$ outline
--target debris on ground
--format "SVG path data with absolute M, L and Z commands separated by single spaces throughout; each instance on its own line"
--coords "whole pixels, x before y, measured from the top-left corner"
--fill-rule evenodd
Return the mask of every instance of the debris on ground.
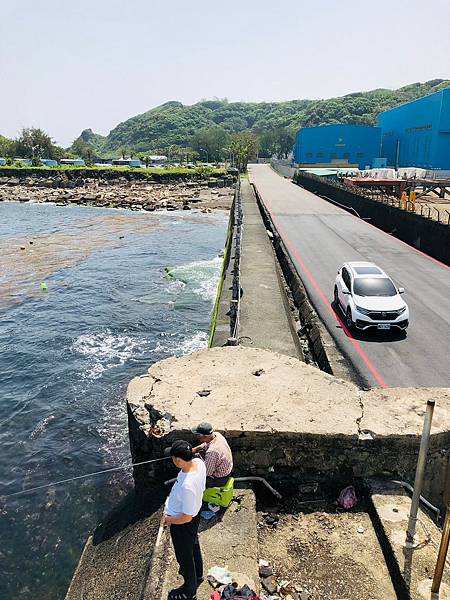
M 260 600 L 340 600 L 344 599 L 361 600 L 394 600 L 396 597 L 377 537 L 363 499 L 358 499 L 358 505 L 351 510 L 343 510 L 336 501 L 338 494 L 331 489 L 327 499 L 310 498 L 309 502 L 300 494 L 287 496 L 276 508 L 276 513 L 261 507 L 259 512 L 258 543 L 260 556 L 259 567 L 261 591 Z M 277 515 L 276 526 L 265 520 L 271 515 Z M 323 494 L 315 485 L 304 491 Z
M 337 500 L 338 505 L 342 508 L 349 510 L 355 507 L 358 502 L 355 491 L 353 486 L 349 485 L 341 491 Z
M 262 515 L 263 517 L 263 523 L 273 528 L 276 528 L 278 524 L 280 518 L 278 514 L 274 513 L 267 513 Z

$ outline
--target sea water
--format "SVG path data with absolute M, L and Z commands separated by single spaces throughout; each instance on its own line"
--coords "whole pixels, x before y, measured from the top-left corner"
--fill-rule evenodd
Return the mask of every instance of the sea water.
M 220 255 L 225 239 L 227 215 L 219 212 L 205 215 L 198 212 L 154 213 L 30 204 L 0 203 L 0 495 L 130 462 L 125 399 L 127 384 L 133 376 L 144 373 L 152 363 L 170 356 L 185 354 L 206 347 L 221 263 Z M 63 598 L 87 535 L 132 487 L 130 469 L 10 498 L 0 500 L 0 599 L 58 600 Z

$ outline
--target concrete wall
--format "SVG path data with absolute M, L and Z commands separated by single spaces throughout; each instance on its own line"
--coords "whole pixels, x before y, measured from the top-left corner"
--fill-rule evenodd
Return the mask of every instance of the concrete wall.
M 291 259 L 289 254 L 272 221 L 269 213 L 266 209 L 255 187 L 255 193 L 265 226 L 273 235 L 273 246 L 284 277 L 291 293 L 295 305 L 299 312 L 299 319 L 306 336 L 314 361 L 321 370 L 341 378 L 358 383 L 357 376 L 354 370 L 338 349 L 333 339 L 319 318 L 310 301 L 303 283 Z
M 371 224 L 389 233 L 446 264 L 450 266 L 450 227 L 444 224 L 424 218 L 417 214 L 405 211 L 393 206 L 387 205 L 369 198 L 332 182 L 300 172 L 296 175 L 295 181 L 306 189 L 314 193 L 328 197 L 344 206 L 354 209 L 363 218 L 369 218 Z
M 291 161 L 285 161 L 273 159 L 270 162 L 272 168 L 285 177 L 291 178 L 294 176 L 296 169 L 291 166 Z
M 342 435 L 331 433 L 327 435 L 297 432 L 228 430 L 224 432 L 233 451 L 236 475 L 253 475 L 262 476 L 279 485 L 315 481 L 342 482 L 343 486 L 355 480 L 362 481 L 382 477 L 402 480 L 413 484 L 420 440 L 416 435 L 394 435 L 371 439 L 358 439 L 358 436 Z M 450 432 L 432 435 L 429 449 L 423 491 L 423 495 L 444 510 L 449 477 L 449 462 Z M 162 438 L 148 438 L 129 417 L 133 462 L 162 456 L 163 450 L 176 439 L 183 439 L 196 442 L 189 429 L 181 429 Z M 153 486 L 153 478 L 166 479 L 175 476 L 176 472 L 170 462 L 157 463 L 151 471 L 144 466 L 135 469 L 136 492 L 145 491 L 149 481 Z
M 425 389 L 375 389 L 363 392 L 350 382 L 337 378 L 294 358 L 265 350 L 238 346 L 207 350 L 183 357 L 167 359 L 151 366 L 148 373 L 134 379 L 129 384 L 127 396 L 130 438 L 133 463 L 160 457 L 176 438 L 195 442 L 190 427 L 203 420 L 211 422 L 226 435 L 234 454 L 236 475 L 259 475 L 278 482 L 307 482 L 311 480 L 333 480 L 345 484 L 355 479 L 366 480 L 383 477 L 413 482 L 415 472 L 426 403 L 432 397 L 436 404 L 427 462 L 424 493 L 433 503 L 444 506 L 444 493 L 449 489 L 450 423 L 450 389 L 429 388 Z M 155 478 L 169 479 L 175 472 L 170 461 L 164 461 L 136 468 L 134 475 L 137 491 L 145 491 Z M 199 390 L 208 390 L 207 395 L 199 394 Z

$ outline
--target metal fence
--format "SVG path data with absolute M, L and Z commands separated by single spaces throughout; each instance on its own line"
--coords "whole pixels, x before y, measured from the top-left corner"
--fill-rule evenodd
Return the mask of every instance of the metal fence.
M 233 217 L 235 230 L 234 243 L 234 261 L 232 271 L 232 296 L 230 304 L 230 337 L 228 340 L 228 345 L 239 345 L 240 309 L 242 291 L 241 287 L 240 270 L 241 254 L 243 231 L 243 216 L 240 183 L 239 178 L 235 188 L 234 209 L 234 213 Z
M 342 181 L 326 178 L 326 184 L 364 198 L 374 200 L 397 208 L 403 210 L 417 214 L 424 218 L 442 223 L 450 227 L 450 211 L 446 210 L 440 210 L 423 202 L 413 202 L 409 200 L 403 201 L 396 197 L 377 191 L 370 192 L 356 186 L 348 185 Z M 302 172 L 302 176 L 317 182 L 323 182 L 324 178 L 310 173 Z M 297 183 L 297 175 L 294 179 Z

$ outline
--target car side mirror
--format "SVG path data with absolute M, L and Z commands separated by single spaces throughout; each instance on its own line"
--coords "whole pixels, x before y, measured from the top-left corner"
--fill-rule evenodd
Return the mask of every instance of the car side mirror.
M 402 287 L 399 287 L 398 290 L 399 294 L 403 294 L 405 291 L 406 290 Z

